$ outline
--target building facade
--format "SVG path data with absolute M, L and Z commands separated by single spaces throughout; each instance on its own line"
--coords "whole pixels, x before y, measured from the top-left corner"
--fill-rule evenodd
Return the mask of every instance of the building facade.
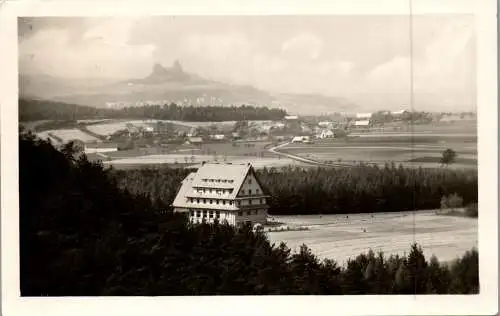
M 173 204 L 174 212 L 186 213 L 191 223 L 199 223 L 203 222 L 212 223 L 216 220 L 222 223 L 226 222 L 235 226 L 242 223 L 259 224 L 265 224 L 267 220 L 268 208 L 267 204 L 269 196 L 264 192 L 252 166 L 248 164 L 214 163 L 203 163 L 196 172 L 191 173 L 184 179 Z

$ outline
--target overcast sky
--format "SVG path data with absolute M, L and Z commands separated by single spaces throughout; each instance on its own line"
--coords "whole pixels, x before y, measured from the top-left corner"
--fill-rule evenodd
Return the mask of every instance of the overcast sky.
M 120 79 L 146 76 L 157 61 L 168 67 L 175 59 L 179 59 L 185 70 L 206 77 L 230 83 L 249 84 L 268 91 L 306 93 L 320 93 L 326 95 L 344 97 L 361 104 L 376 107 L 406 107 L 410 102 L 410 39 L 413 45 L 414 85 L 414 99 L 421 109 L 437 109 L 472 110 L 475 102 L 475 32 L 473 16 L 417 16 L 413 18 L 413 37 L 410 37 L 409 16 L 369 16 L 233 17 L 74 18 L 26 18 L 19 21 L 19 64 L 21 73 L 42 73 L 64 77 L 108 77 Z

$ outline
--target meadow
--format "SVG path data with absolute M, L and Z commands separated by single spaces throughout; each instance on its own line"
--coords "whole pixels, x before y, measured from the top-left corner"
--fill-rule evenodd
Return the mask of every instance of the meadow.
M 302 164 L 292 159 L 289 159 L 277 157 L 255 157 L 233 156 L 221 156 L 193 154 L 167 154 L 155 155 L 150 155 L 140 156 L 127 158 L 115 159 L 103 162 L 106 165 L 111 165 L 115 168 L 119 169 L 124 168 L 142 167 L 164 165 L 168 165 L 171 167 L 176 165 L 180 165 L 191 168 L 192 167 L 196 168 L 203 162 L 229 162 L 237 164 L 251 163 L 254 168 L 261 169 L 265 167 L 269 168 L 273 167 L 278 168 L 292 165 L 297 166 Z
M 52 137 L 50 137 L 50 134 L 54 135 L 57 138 L 61 139 L 65 143 L 74 140 L 80 140 L 84 142 L 98 142 L 100 140 L 88 134 L 83 132 L 78 129 L 58 129 L 56 130 L 50 130 L 38 133 L 37 132 L 37 136 L 43 139 L 49 138 L 53 141 L 58 142 Z
M 388 255 L 395 254 L 403 255 L 408 252 L 409 245 L 415 242 L 423 246 L 425 257 L 435 255 L 442 261 L 451 261 L 473 247 L 478 247 L 478 219 L 452 216 L 435 215 L 435 211 L 418 211 L 416 212 L 386 213 L 360 214 L 338 215 L 279 216 L 273 216 L 274 220 L 290 227 L 300 226 L 309 228 L 304 231 L 294 231 L 272 232 L 267 233 L 271 241 L 278 244 L 284 241 L 291 250 L 299 250 L 302 244 L 306 244 L 318 257 L 334 259 L 340 263 L 345 263 L 348 258 L 353 258 L 362 252 L 366 252 L 371 249 L 376 252 L 381 251 Z
M 443 151 L 451 147 L 457 154 L 457 158 L 452 167 L 465 168 L 477 168 L 477 136 L 472 133 L 444 133 L 417 132 L 415 133 L 372 133 L 360 134 L 352 133 L 348 139 L 338 139 L 316 140 L 314 144 L 291 143 L 278 149 L 282 152 L 320 161 L 328 161 L 350 163 L 357 163 L 362 162 L 382 165 L 387 162 L 394 162 L 409 166 L 436 167 L 439 163 Z

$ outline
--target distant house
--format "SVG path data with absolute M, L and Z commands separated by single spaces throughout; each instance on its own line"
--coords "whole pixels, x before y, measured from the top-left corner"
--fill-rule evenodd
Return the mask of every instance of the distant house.
M 118 151 L 118 145 L 115 143 L 88 143 L 86 144 L 85 145 L 84 152 L 87 154 L 99 153 L 114 152 Z
M 291 142 L 294 143 L 308 141 L 310 140 L 310 137 L 308 136 L 296 136 L 292 138 Z
M 220 141 L 225 140 L 226 136 L 223 134 L 213 134 L 215 135 L 210 135 L 210 137 L 211 139 Z
M 199 132 L 198 128 L 191 128 L 191 129 L 187 134 L 188 137 L 193 137 L 198 136 Z
M 294 120 L 298 120 L 298 116 L 294 115 L 292 117 L 292 115 L 290 116 L 285 116 L 284 119 L 288 121 Z
M 187 139 L 186 143 L 191 144 L 199 144 L 203 143 L 203 139 L 200 137 L 188 137 L 188 141 Z
M 370 125 L 370 121 L 368 120 L 358 120 L 354 122 L 354 126 L 357 127 L 368 127 Z
M 372 113 L 357 113 L 356 116 L 357 119 L 370 119 L 372 117 Z
M 172 205 L 175 212 L 188 214 L 191 223 L 201 223 L 205 221 L 210 224 L 216 220 L 235 226 L 242 223 L 259 224 L 265 224 L 267 220 L 267 200 L 269 196 L 265 194 L 257 176 L 251 164 L 233 164 L 203 163 L 196 172 L 191 173 L 184 179 Z
M 323 139 L 328 138 L 333 138 L 335 137 L 335 133 L 331 130 L 324 130 L 319 134 L 319 138 Z
M 396 116 L 400 116 L 408 112 L 407 110 L 401 110 L 397 111 L 395 111 L 389 112 L 393 115 Z
M 322 127 L 326 127 L 330 125 L 331 124 L 333 123 L 329 121 L 321 121 L 323 122 L 319 122 L 318 125 L 318 126 Z

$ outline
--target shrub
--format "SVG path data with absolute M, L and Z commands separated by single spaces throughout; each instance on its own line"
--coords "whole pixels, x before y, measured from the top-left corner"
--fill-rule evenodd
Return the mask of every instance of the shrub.
M 476 203 L 471 203 L 467 205 L 466 210 L 466 214 L 468 217 L 472 217 L 477 218 L 478 216 L 478 204 Z
M 460 197 L 456 192 L 448 197 L 448 201 L 449 207 L 453 209 L 455 208 L 459 208 L 463 206 L 463 199 L 464 198 Z

